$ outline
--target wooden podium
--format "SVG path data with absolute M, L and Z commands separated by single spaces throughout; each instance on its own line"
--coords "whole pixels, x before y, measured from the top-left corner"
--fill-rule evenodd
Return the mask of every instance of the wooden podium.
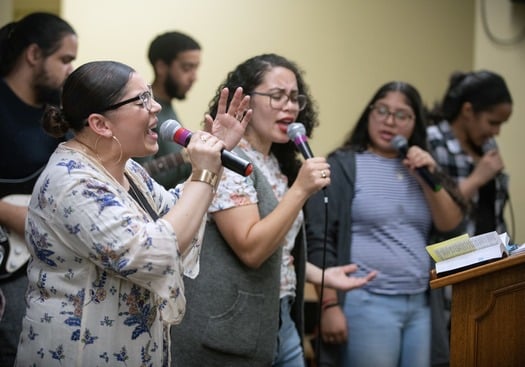
M 437 288 L 452 285 L 450 367 L 506 367 L 525 366 L 525 254 L 511 256 L 487 264 L 454 274 L 434 279 L 430 281 L 431 288 Z

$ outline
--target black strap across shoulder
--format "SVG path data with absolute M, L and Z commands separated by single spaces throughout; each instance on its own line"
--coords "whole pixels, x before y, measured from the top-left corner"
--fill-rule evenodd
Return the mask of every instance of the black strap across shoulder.
M 153 209 L 147 200 L 144 195 L 135 183 L 128 174 L 125 173 L 126 176 L 129 182 L 130 186 L 129 194 L 134 198 L 143 209 L 147 211 L 154 221 L 156 221 L 159 217 L 155 210 Z

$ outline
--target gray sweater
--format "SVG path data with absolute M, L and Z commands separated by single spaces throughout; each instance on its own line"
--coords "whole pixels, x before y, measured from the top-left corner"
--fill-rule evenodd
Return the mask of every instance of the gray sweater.
M 279 301 L 281 250 L 277 251 L 258 269 L 249 268 L 241 262 L 224 239 L 214 223 L 207 223 L 200 261 L 200 273 L 196 279 L 185 279 L 187 304 L 185 316 L 181 324 L 172 327 L 171 351 L 175 367 L 224 367 L 231 366 L 262 367 L 270 366 L 274 358 L 279 324 Z M 305 255 L 304 229 L 298 237 L 294 251 L 298 285 L 293 314 L 300 333 L 302 332 L 302 321 Z M 274 209 L 278 202 L 270 186 L 259 169 L 255 166 L 252 175 L 258 195 L 259 201 L 258 205 L 261 218 L 266 216 Z

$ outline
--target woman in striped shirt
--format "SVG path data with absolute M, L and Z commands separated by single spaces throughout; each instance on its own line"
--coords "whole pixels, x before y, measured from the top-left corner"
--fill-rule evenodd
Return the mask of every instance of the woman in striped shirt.
M 323 309 L 321 334 L 325 345 L 341 352 L 342 361 L 332 365 L 389 367 L 402 366 L 430 366 L 430 310 L 428 300 L 429 277 L 431 266 L 430 258 L 425 249 L 431 231 L 450 232 L 461 228 L 463 216 L 462 209 L 447 189 L 429 185 L 421 171 L 434 178 L 438 172 L 436 162 L 426 150 L 426 138 L 423 108 L 419 92 L 410 84 L 395 81 L 383 85 L 365 107 L 355 127 L 341 147 L 328 156 L 331 169 L 331 185 L 325 190 L 328 197 L 328 229 L 325 233 L 324 202 L 323 193 L 315 195 L 306 206 L 309 260 L 319 266 L 326 254 L 326 266 L 351 262 L 358 264 L 358 274 L 367 274 L 371 269 L 378 270 L 378 276 L 362 288 L 345 294 L 326 288 L 323 293 L 323 304 L 337 300 L 340 305 Z

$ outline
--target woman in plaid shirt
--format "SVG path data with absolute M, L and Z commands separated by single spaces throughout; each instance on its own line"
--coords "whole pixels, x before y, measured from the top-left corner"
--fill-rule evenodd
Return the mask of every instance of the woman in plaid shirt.
M 466 73 L 455 73 L 451 76 L 449 86 L 441 103 L 432 112 L 430 118 L 436 124 L 427 127 L 427 136 L 429 148 L 435 159 L 444 171 L 457 182 L 461 193 L 471 206 L 466 222 L 467 230 L 470 236 L 496 230 L 499 234 L 507 231 L 503 214 L 505 205 L 509 197 L 508 188 L 508 175 L 503 173 L 504 163 L 494 139 L 499 132 L 504 122 L 508 120 L 512 112 L 512 99 L 504 79 L 498 74 L 488 71 L 478 71 Z M 446 289 L 433 290 L 431 298 L 432 308 L 432 366 L 448 366 L 449 340 L 447 327 L 449 311 L 445 299 L 450 298 L 450 286 Z
M 508 120 L 512 112 L 512 97 L 503 78 L 498 74 L 488 71 L 480 71 L 465 73 L 456 73 L 452 75 L 449 86 L 441 105 L 436 108 L 432 115 L 435 125 L 429 127 L 427 133 L 430 147 L 436 160 L 449 175 L 457 180 L 461 194 L 472 203 L 468 224 L 469 235 L 474 235 L 496 230 L 499 234 L 505 232 L 506 227 L 503 215 L 505 203 L 508 199 L 508 175 L 503 173 L 504 163 L 493 136 L 498 135 L 504 122 Z

